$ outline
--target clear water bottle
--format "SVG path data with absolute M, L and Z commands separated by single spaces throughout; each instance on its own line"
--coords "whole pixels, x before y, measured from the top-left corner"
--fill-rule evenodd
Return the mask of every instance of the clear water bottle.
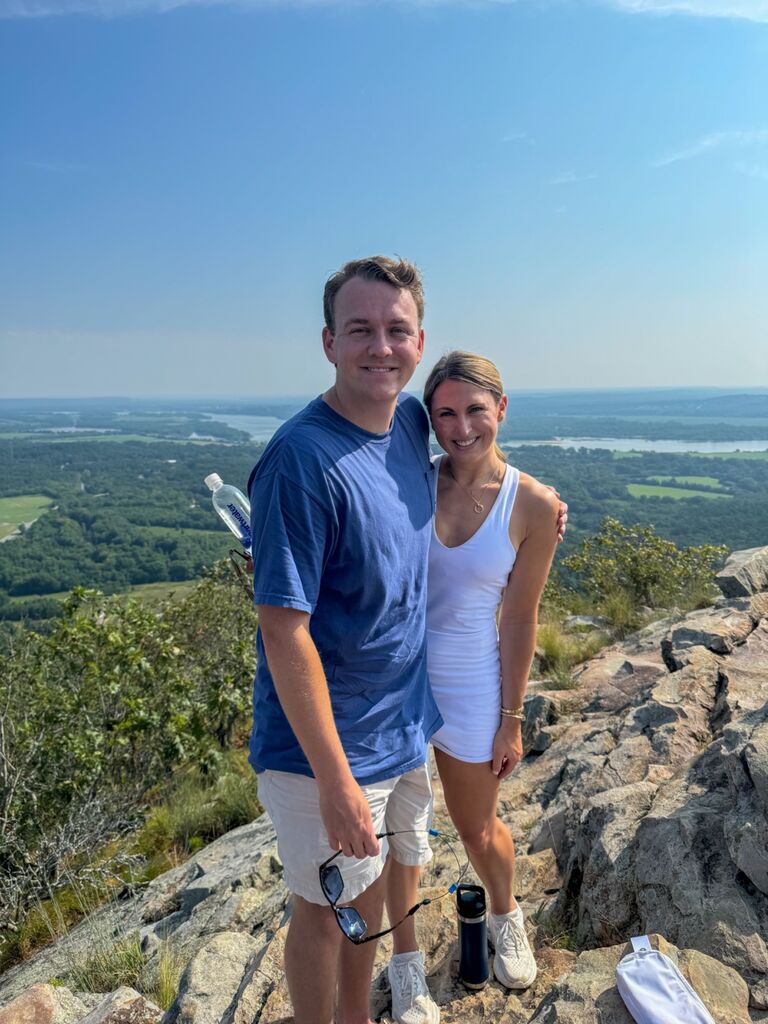
M 250 524 L 250 504 L 247 497 L 236 487 L 224 484 L 218 473 L 213 473 L 205 477 L 204 482 L 212 492 L 212 502 L 215 510 L 228 527 L 237 537 L 246 552 L 250 555 L 252 543 Z

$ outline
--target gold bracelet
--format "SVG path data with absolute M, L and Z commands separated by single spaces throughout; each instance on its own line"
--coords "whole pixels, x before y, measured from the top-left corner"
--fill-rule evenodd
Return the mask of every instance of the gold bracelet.
M 514 708 L 506 708 L 502 706 L 500 709 L 500 713 L 502 717 L 508 717 L 520 720 L 525 720 L 524 706 L 522 704 Z

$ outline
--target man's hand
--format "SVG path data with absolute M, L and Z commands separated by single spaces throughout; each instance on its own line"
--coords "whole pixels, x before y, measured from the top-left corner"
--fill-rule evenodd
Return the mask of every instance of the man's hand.
M 379 842 L 375 834 L 369 805 L 359 785 L 350 774 L 347 782 L 323 783 L 318 782 L 320 811 L 323 823 L 326 828 L 330 849 L 341 850 L 344 855 L 365 858 L 379 853 Z
M 558 543 L 563 542 L 565 531 L 568 518 L 568 504 L 560 500 L 557 522 L 557 535 Z M 559 499 L 561 494 L 555 488 L 550 485 L 544 485 Z

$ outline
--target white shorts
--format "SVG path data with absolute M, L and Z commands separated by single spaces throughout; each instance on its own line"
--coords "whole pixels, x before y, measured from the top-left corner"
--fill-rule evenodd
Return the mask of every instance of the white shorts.
M 375 832 L 407 830 L 418 830 L 380 840 L 380 854 L 362 859 L 343 856 L 337 860 L 344 882 L 343 903 L 348 903 L 373 884 L 383 870 L 388 850 L 399 863 L 412 866 L 426 864 L 432 857 L 427 831 L 432 821 L 432 793 L 428 767 L 423 765 L 401 776 L 361 787 L 370 805 Z M 319 866 L 333 854 L 319 811 L 319 798 L 316 779 L 298 774 L 266 770 L 257 774 L 259 799 L 272 820 L 277 835 L 279 855 L 284 867 L 285 884 L 290 891 L 310 902 L 323 905 L 328 904 L 319 883 Z

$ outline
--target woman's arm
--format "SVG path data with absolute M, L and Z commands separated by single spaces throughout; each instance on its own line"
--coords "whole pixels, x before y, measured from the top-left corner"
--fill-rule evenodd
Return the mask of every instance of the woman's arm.
M 558 539 L 556 528 L 560 503 L 549 490 L 532 478 L 526 476 L 521 478 L 513 515 L 512 532 L 521 537 L 514 566 L 503 599 L 498 620 L 502 689 L 502 708 L 517 708 L 523 704 L 531 664 L 535 652 L 539 601 L 545 585 Z M 508 776 L 522 757 L 522 720 L 502 716 L 494 742 L 492 770 L 501 780 Z

